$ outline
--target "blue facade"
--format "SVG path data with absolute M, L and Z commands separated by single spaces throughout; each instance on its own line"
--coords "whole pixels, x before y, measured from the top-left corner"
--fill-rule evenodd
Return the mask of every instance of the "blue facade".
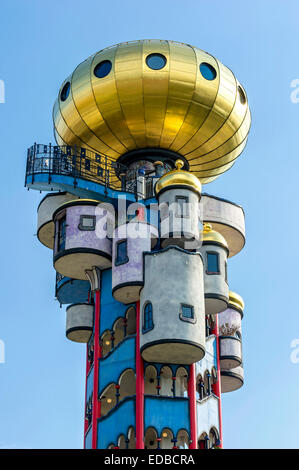
M 135 429 L 135 397 L 126 397 L 118 406 L 118 407 L 110 411 L 105 417 L 101 418 L 98 422 L 97 448 L 102 449 L 106 449 L 109 445 L 113 443 L 116 445 L 119 435 L 123 434 L 127 435 L 129 428 L 132 427 Z
M 180 397 L 169 397 L 145 396 L 144 403 L 144 411 L 145 417 L 144 422 L 145 426 L 145 430 L 149 427 L 154 427 L 156 430 L 158 435 L 160 435 L 163 428 L 170 428 L 175 436 L 179 430 L 184 429 L 189 433 L 190 429 L 189 406 L 189 402 L 188 398 Z
M 105 388 L 105 387 L 111 383 L 118 383 L 121 375 L 126 369 L 131 369 L 135 370 L 135 336 L 128 336 L 114 349 L 104 358 L 100 359 L 99 370 L 99 395 Z

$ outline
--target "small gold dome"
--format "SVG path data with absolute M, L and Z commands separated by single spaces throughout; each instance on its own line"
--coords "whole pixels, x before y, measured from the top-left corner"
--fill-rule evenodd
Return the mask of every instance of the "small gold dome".
M 159 149 L 183 156 L 188 163 L 190 171 L 198 177 L 202 184 L 209 183 L 226 171 L 230 169 L 245 147 L 250 126 L 251 118 L 246 93 L 231 70 L 211 55 L 206 52 L 188 44 L 157 39 L 132 41 L 111 46 L 92 55 L 76 67 L 74 71 L 63 81 L 53 109 L 54 132 L 58 146 L 66 145 L 82 147 L 107 156 L 116 161 L 129 152 L 141 149 Z M 117 184 L 117 176 L 113 175 Z
M 201 240 L 203 244 L 214 243 L 221 245 L 229 251 L 228 245 L 224 237 L 218 232 L 214 230 L 213 229 L 211 224 L 205 223 L 203 225 L 203 229 L 201 232 Z
M 193 174 L 191 172 L 182 170 L 184 163 L 181 159 L 177 159 L 175 163 L 176 169 L 169 172 L 162 176 L 157 182 L 155 186 L 155 191 L 157 196 L 162 190 L 169 189 L 175 186 L 184 187 L 191 190 L 195 191 L 201 197 L 201 183 L 199 179 Z
M 242 310 L 242 312 L 243 312 L 245 305 L 243 300 L 241 296 L 235 292 L 229 291 L 229 305 L 238 309 L 238 310 Z

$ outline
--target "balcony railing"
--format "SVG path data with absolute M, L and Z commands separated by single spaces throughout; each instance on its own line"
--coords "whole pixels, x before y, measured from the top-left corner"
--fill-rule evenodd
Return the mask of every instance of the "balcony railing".
M 46 174 L 48 177 L 49 184 L 52 180 L 52 175 L 60 175 L 72 177 L 74 186 L 76 186 L 78 178 L 94 182 L 103 186 L 105 190 L 110 189 L 128 192 L 134 194 L 138 198 L 151 197 L 153 194 L 154 181 L 152 176 L 139 176 L 138 170 L 129 172 L 127 167 L 111 159 L 105 155 L 96 153 L 88 149 L 78 147 L 45 145 L 36 143 L 27 150 L 27 158 L 25 182 L 25 187 L 28 183 L 34 184 L 35 175 Z M 137 184 L 142 177 L 142 184 Z

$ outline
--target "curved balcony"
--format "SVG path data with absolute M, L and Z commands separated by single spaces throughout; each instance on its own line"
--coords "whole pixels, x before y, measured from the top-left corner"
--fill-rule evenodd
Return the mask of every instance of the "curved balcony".
M 203 221 L 213 225 L 213 229 L 223 235 L 227 242 L 229 247 L 229 257 L 232 257 L 242 250 L 245 244 L 245 215 L 242 207 L 230 201 L 214 196 L 207 194 L 202 194 L 201 202 L 202 208 Z
M 105 357 L 100 359 L 99 368 L 99 390 L 101 394 L 107 386 L 111 383 L 117 383 L 119 378 L 123 371 L 127 369 L 131 369 L 135 370 L 135 335 L 131 335 L 133 336 L 128 336 L 120 343 Z
M 89 281 L 78 280 L 63 276 L 57 272 L 56 275 L 56 283 L 55 296 L 61 305 L 66 304 L 72 304 L 83 303 L 88 302 L 88 294 L 90 289 L 90 285 Z
M 130 427 L 135 427 L 135 397 L 126 397 L 117 407 L 113 409 L 103 417 L 98 420 L 97 439 L 97 448 L 101 449 L 105 449 L 113 443 L 117 442 L 118 437 L 120 433 L 127 434 Z
M 242 362 L 242 343 L 240 339 L 234 336 L 219 336 L 220 352 L 220 364 L 221 370 L 228 370 L 233 369 L 239 366 Z
M 25 178 L 25 187 L 42 191 L 57 190 L 69 191 L 80 197 L 86 197 L 86 190 L 90 195 L 87 197 L 104 198 L 108 200 L 112 200 L 120 193 L 125 191 L 130 201 L 134 201 L 140 198 L 153 197 L 153 191 L 155 180 L 152 175 L 143 175 L 141 185 L 138 169 L 134 172 L 128 170 L 126 166 L 114 161 L 105 155 L 96 153 L 88 149 L 79 147 L 46 145 L 36 143 L 28 149 Z
M 227 370 L 222 370 L 221 373 L 221 390 L 223 393 L 230 392 L 237 390 L 243 386 L 244 382 L 244 371 L 242 366 L 240 366 L 233 369 Z

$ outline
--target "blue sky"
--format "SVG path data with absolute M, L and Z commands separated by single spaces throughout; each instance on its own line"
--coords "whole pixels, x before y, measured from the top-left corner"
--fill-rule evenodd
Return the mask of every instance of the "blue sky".
M 291 81 L 299 77 L 298 47 L 299 37 L 298 21 L 299 3 L 295 0 L 252 0 L 246 3 L 232 0 L 207 2 L 202 0 L 153 0 L 149 2 L 112 0 L 108 2 L 88 0 L 2 0 L 0 7 L 0 78 L 5 84 L 5 103 L 0 105 L 1 194 L 2 229 L 1 234 L 1 289 L 0 338 L 5 344 L 5 363 L 0 365 L 0 448 L 81 448 L 83 440 L 85 346 L 65 340 L 65 308 L 60 309 L 54 298 L 54 274 L 51 252 L 40 244 L 36 237 L 36 209 L 42 194 L 24 189 L 26 149 L 35 141 L 42 143 L 53 142 L 51 114 L 54 101 L 61 83 L 77 64 L 98 50 L 118 42 L 147 38 L 171 39 L 192 44 L 209 52 L 233 70 L 247 92 L 252 112 L 252 126 L 247 147 L 234 167 L 216 181 L 205 187 L 205 191 L 231 200 L 242 205 L 246 211 L 247 241 L 245 249 L 229 263 L 230 288 L 241 294 L 246 304 L 243 326 L 243 342 L 245 385 L 239 391 L 223 395 L 223 417 L 224 447 L 229 448 L 299 448 L 298 420 L 299 363 L 290 362 L 291 340 L 299 338 L 298 283 L 298 141 L 299 105 L 291 102 Z

